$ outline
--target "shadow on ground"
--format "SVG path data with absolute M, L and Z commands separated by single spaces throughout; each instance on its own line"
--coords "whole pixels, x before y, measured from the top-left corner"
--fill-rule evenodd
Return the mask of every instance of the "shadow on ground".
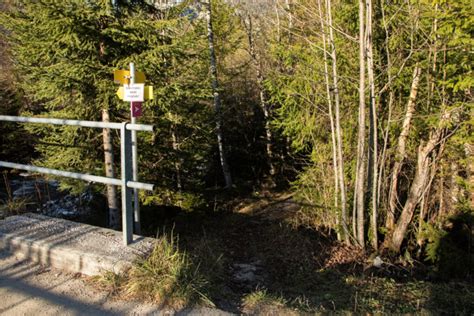
M 440 313 L 464 312 L 474 309 L 474 303 L 466 305 L 473 297 L 473 287 L 456 284 L 434 283 L 424 281 L 426 274 L 414 274 L 412 269 L 386 267 L 380 271 L 368 268 L 368 258 L 357 249 L 340 244 L 331 232 L 327 233 L 296 226 L 291 222 L 300 208 L 290 197 L 279 197 L 274 199 L 264 199 L 236 207 L 234 212 L 206 214 L 182 213 L 175 209 L 168 210 L 160 216 L 143 215 L 149 234 L 154 235 L 172 231 L 179 236 L 179 248 L 187 252 L 210 282 L 208 294 L 217 307 L 230 312 L 257 314 L 275 314 L 299 312 L 367 312 L 412 313 L 426 311 Z M 449 304 L 450 297 L 439 295 L 445 291 L 456 291 L 458 306 Z

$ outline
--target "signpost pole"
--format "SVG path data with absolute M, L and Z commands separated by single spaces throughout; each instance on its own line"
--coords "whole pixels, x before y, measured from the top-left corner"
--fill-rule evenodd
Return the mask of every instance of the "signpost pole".
M 132 164 L 133 176 L 132 174 L 133 181 L 138 181 L 138 166 L 137 159 L 138 161 L 137 152 L 137 132 L 133 130 L 131 135 L 132 141 Z M 140 209 L 138 193 L 138 189 L 133 189 L 134 211 L 134 232 L 137 234 L 141 234 L 140 215 Z M 135 84 L 135 67 L 134 63 L 130 63 L 130 84 Z M 131 118 L 131 123 L 136 125 L 136 118 L 133 112 L 134 111 L 133 100 L 130 104 Z

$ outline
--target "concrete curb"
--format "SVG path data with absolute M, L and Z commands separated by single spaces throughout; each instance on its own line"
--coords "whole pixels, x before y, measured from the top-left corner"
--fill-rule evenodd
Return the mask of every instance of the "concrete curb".
M 134 261 L 146 255 L 152 251 L 155 243 L 153 239 L 134 236 L 136 241 L 129 247 L 123 246 L 121 240 L 121 232 L 111 230 L 73 222 L 61 219 L 57 219 L 35 214 L 26 214 L 21 216 L 12 216 L 0 222 L 0 249 L 8 251 L 22 258 L 27 259 L 59 269 L 75 273 L 79 273 L 91 276 L 101 274 L 107 271 L 111 271 L 118 274 L 125 273 L 132 265 Z

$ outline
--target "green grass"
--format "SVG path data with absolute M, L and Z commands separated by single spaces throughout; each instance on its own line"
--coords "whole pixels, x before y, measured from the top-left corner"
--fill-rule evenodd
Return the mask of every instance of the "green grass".
M 179 250 L 177 243 L 177 238 L 172 234 L 162 236 L 158 238 L 154 250 L 148 258 L 138 261 L 130 270 L 124 285 L 124 289 L 125 293 L 134 297 L 142 298 L 160 304 L 164 304 L 177 307 L 181 307 L 196 303 L 203 303 L 209 305 L 213 305 L 206 293 L 206 289 L 209 283 L 200 271 L 200 265 L 191 261 L 187 253 Z
M 287 302 L 283 297 L 274 295 L 268 293 L 267 289 L 258 289 L 244 296 L 242 300 L 242 304 L 244 307 L 253 308 L 259 305 L 286 306 Z
M 16 215 L 23 213 L 27 210 L 27 207 L 30 202 L 28 199 L 7 199 L 0 204 L 0 219 L 3 219 L 9 216 Z

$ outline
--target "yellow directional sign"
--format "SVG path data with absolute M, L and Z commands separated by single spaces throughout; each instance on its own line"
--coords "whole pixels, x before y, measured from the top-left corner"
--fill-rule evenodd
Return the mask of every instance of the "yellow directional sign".
M 114 81 L 115 83 L 124 84 L 129 84 L 130 82 L 130 71 L 128 70 L 115 70 L 114 73 Z M 135 71 L 135 83 L 145 83 L 146 78 L 144 73 L 143 72 Z
M 153 86 L 145 86 L 144 96 L 145 100 L 152 100 L 153 98 Z
M 153 99 L 153 86 L 145 86 L 144 94 L 144 98 L 145 100 L 149 100 Z M 124 98 L 124 87 L 122 86 L 117 90 L 116 94 L 122 101 Z

